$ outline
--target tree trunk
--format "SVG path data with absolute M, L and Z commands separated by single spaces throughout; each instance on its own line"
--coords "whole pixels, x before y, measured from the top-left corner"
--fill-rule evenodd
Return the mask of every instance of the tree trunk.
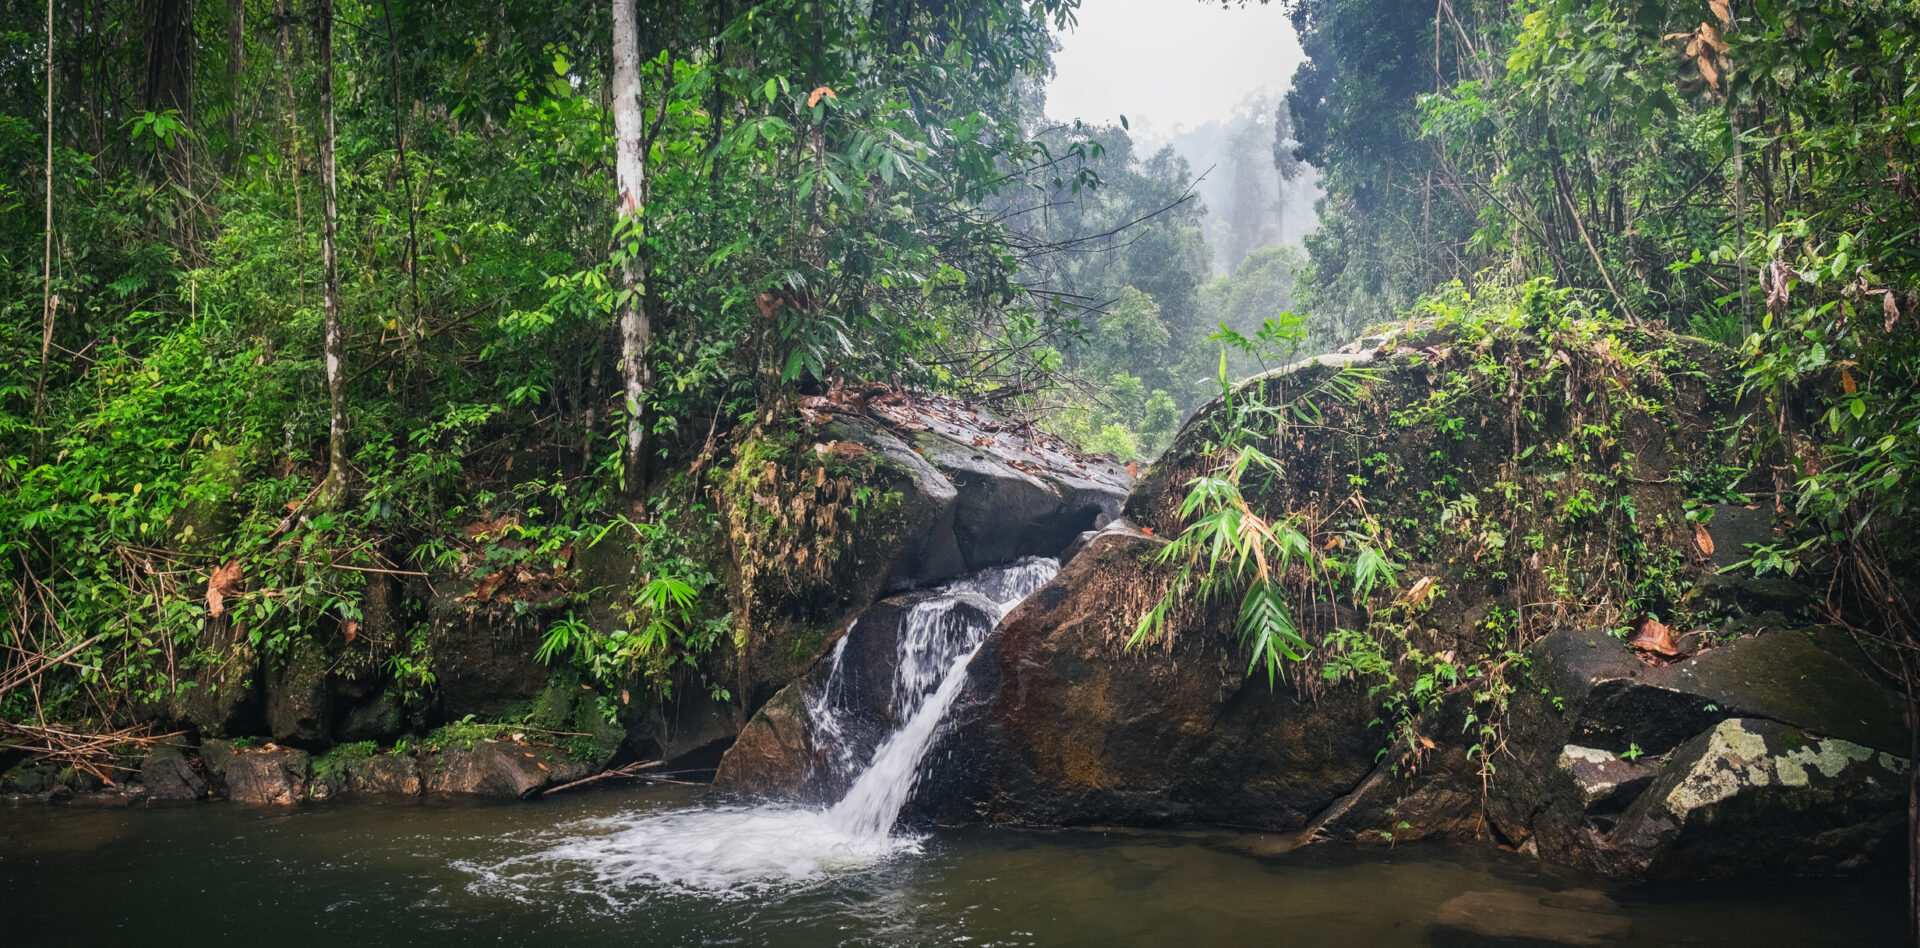
M 53 217 L 53 158 L 54 122 L 53 118 L 54 52 L 53 2 L 48 0 L 46 22 L 46 91 L 45 108 L 46 129 L 44 178 L 45 186 L 45 216 L 43 274 L 43 334 L 35 393 L 34 421 L 35 427 L 44 429 L 45 394 L 52 339 L 54 331 L 56 302 L 51 290 L 51 257 Z M 46 439 L 43 433 L 36 436 L 34 458 L 38 461 Z
M 626 411 L 622 489 L 630 496 L 639 493 L 643 472 L 644 423 L 643 408 L 651 372 L 647 359 L 650 325 L 645 306 L 646 263 L 645 258 L 643 117 L 640 99 L 640 61 L 635 0 L 612 0 L 613 93 L 619 221 L 616 243 L 622 285 L 619 297 L 619 323 L 622 342 L 621 363 Z
M 288 130 L 288 137 L 282 149 L 282 156 L 289 171 L 295 212 L 297 245 L 303 250 L 296 255 L 296 285 L 298 305 L 302 308 L 306 307 L 304 256 L 304 215 L 301 191 L 299 126 L 297 115 L 297 98 L 293 89 L 289 62 L 291 41 L 289 29 L 286 24 L 286 0 L 275 0 L 274 12 L 281 20 L 277 62 L 283 83 Z
M 344 364 L 345 346 L 341 314 L 337 251 L 338 212 L 337 203 L 337 173 L 335 155 L 335 115 L 333 77 L 333 0 L 319 0 L 316 19 L 317 37 L 321 62 L 319 93 L 324 122 L 319 139 L 319 157 L 323 216 L 322 255 L 324 306 L 324 360 L 330 411 L 328 470 L 321 493 L 328 506 L 337 506 L 346 496 L 348 462 L 346 448 L 347 427 L 344 386 Z
M 240 103 L 244 93 L 244 51 L 245 9 L 244 0 L 227 0 L 226 28 L 229 51 L 227 70 L 229 78 L 228 128 L 230 167 L 237 167 L 245 149 L 241 141 L 245 125 Z

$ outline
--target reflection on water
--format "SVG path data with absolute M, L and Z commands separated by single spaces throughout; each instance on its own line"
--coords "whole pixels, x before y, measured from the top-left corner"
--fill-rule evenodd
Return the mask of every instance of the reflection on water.
M 0 928 L 9 944 L 72 944 L 133 936 L 148 942 L 218 944 L 256 938 L 278 946 L 561 944 L 572 946 L 703 945 L 1421 945 L 1566 944 L 1635 945 L 1902 944 L 1898 867 L 1874 879 L 1629 891 L 1549 871 L 1530 859 L 1475 846 L 1312 847 L 1282 856 L 1258 856 L 1260 839 L 1216 832 L 938 830 L 875 850 L 835 842 L 829 828 L 767 809 L 700 807 L 683 791 L 653 790 L 591 792 L 526 804 L 429 803 L 355 804 L 272 812 L 222 804 L 182 809 L 105 812 L 43 807 L 0 810 Z

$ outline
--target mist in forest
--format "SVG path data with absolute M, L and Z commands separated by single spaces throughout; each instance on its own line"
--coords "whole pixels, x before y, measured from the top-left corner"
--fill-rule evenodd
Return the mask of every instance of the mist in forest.
M 1293 24 L 1279 4 L 1252 5 L 1169 19 L 1164 5 L 1150 0 L 1113 0 L 1081 9 L 1076 29 L 1062 36 L 1045 93 L 1047 115 L 1055 120 L 1114 126 L 1124 115 L 1134 151 L 1145 159 L 1169 144 L 1197 181 L 1194 194 L 1205 209 L 1199 223 L 1212 254 L 1212 276 L 1229 275 L 1254 249 L 1299 241 L 1317 227 L 1318 171 L 1293 158 L 1292 119 L 1279 111 L 1305 57 Z M 1140 68 L 1142 63 L 1195 64 L 1185 68 Z
M 1169 144 L 1186 160 L 1198 178 L 1195 191 L 1207 208 L 1201 226 L 1213 254 L 1214 274 L 1230 274 L 1254 249 L 1287 243 L 1296 244 L 1318 227 L 1314 203 L 1320 195 L 1319 172 L 1290 154 L 1297 143 L 1291 135 L 1291 117 L 1283 113 L 1285 95 L 1260 92 L 1245 97 L 1229 117 L 1174 131 Z

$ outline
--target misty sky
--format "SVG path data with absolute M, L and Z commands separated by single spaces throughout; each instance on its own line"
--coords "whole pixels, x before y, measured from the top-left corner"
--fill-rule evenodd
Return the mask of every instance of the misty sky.
M 1078 13 L 1079 27 L 1060 37 L 1063 48 L 1054 56 L 1058 76 L 1047 86 L 1047 113 L 1055 119 L 1112 122 L 1125 113 L 1137 137 L 1162 142 L 1181 126 L 1192 128 L 1210 120 L 1227 118 L 1246 97 L 1261 90 L 1280 91 L 1303 55 L 1291 25 L 1279 2 L 1228 8 L 1199 0 L 1085 0 Z

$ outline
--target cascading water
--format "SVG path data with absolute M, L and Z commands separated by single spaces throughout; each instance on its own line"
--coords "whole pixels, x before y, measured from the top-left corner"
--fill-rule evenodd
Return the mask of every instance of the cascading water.
M 1027 558 L 1005 567 L 990 569 L 944 586 L 913 606 L 903 620 L 897 646 L 890 718 L 898 724 L 879 744 L 842 799 L 827 809 L 782 805 L 714 807 L 594 821 L 569 828 L 575 835 L 534 854 L 487 865 L 462 864 L 478 878 L 472 888 L 512 897 L 537 887 L 557 864 L 586 868 L 601 891 L 638 885 L 670 891 L 736 897 L 870 866 L 894 855 L 919 850 L 919 838 L 891 833 L 894 824 L 913 792 L 924 759 L 965 682 L 967 666 L 998 622 L 1013 606 L 1048 582 L 1059 568 L 1055 559 Z M 851 710 L 840 705 L 836 687 L 849 638 L 843 637 L 832 652 L 826 682 L 805 704 L 815 738 L 830 765 L 853 771 L 858 756 L 843 725 Z
M 857 777 L 847 795 L 828 812 L 833 823 L 854 837 L 886 836 L 917 782 L 920 764 L 938 732 L 938 728 L 965 681 L 965 668 L 988 634 L 1011 607 L 1046 583 L 1058 570 L 1057 560 L 1030 557 L 1002 569 L 991 569 L 943 588 L 935 597 L 915 605 L 906 618 L 899 640 L 894 686 L 895 708 L 902 725 L 882 742 L 865 771 Z

